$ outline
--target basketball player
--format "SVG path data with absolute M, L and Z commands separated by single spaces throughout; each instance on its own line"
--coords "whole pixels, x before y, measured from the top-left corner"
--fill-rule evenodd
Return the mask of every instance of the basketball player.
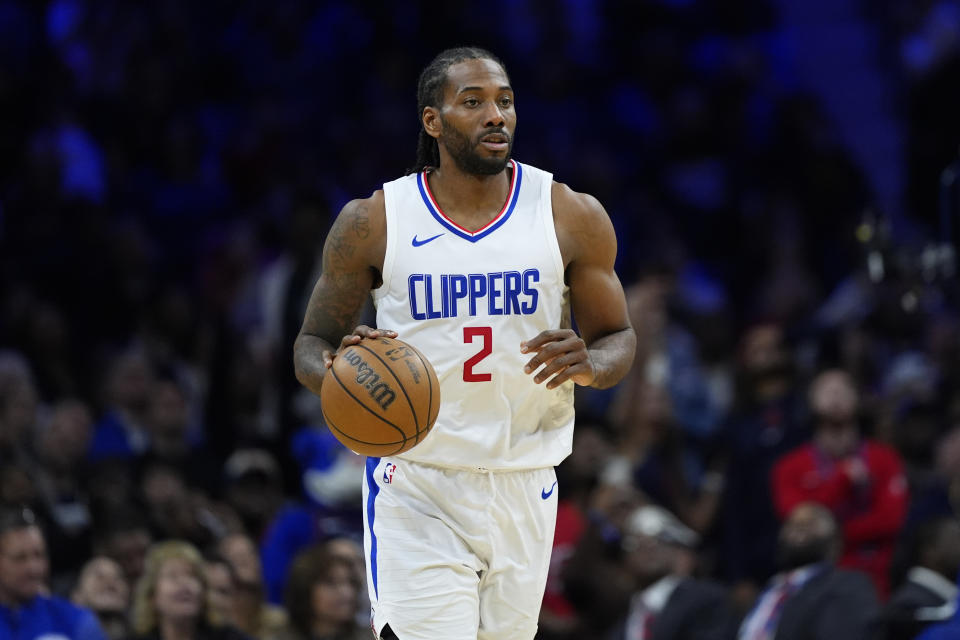
M 421 129 L 416 170 L 364 199 L 349 202 L 341 211 L 325 242 L 322 274 L 314 289 L 295 349 L 297 379 L 317 394 L 336 353 L 364 337 L 399 337 L 420 349 L 435 366 L 441 385 L 441 411 L 430 435 L 410 451 L 392 458 L 367 458 L 364 488 L 365 546 L 374 631 L 382 638 L 406 640 L 533 639 L 546 580 L 556 516 L 557 491 L 554 467 L 571 452 L 574 384 L 605 388 L 617 383 L 630 367 L 636 346 L 621 285 L 614 271 L 616 240 L 611 221 L 598 201 L 552 180 L 551 174 L 510 159 L 517 118 L 509 79 L 502 63 L 484 49 L 460 48 L 442 52 L 423 70 L 417 87 Z M 378 329 L 356 325 L 371 289 Z M 571 329 L 570 306 L 580 334 Z

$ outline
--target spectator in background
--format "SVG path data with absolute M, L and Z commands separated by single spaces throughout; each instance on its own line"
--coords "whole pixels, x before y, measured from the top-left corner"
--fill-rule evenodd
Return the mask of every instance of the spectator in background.
M 225 504 L 211 500 L 206 494 L 190 486 L 177 468 L 161 461 L 148 461 L 141 474 L 141 493 L 148 512 L 151 516 L 150 524 L 157 539 L 184 539 L 199 547 L 206 547 L 230 531 L 242 528 L 238 518 Z
M 345 536 L 362 539 L 362 502 L 360 492 L 361 487 L 356 480 L 361 475 L 363 459 L 349 451 L 325 428 L 305 427 L 295 434 L 292 444 L 293 452 L 299 464 L 304 501 L 292 502 L 279 511 L 268 527 L 261 545 L 268 599 L 275 604 L 282 601 L 289 565 L 298 552 L 327 538 Z
M 303 425 L 305 416 L 297 411 L 295 399 L 303 390 L 295 378 L 289 360 L 310 295 L 321 271 L 321 254 L 329 213 L 322 207 L 312 204 L 302 203 L 294 208 L 286 230 L 286 246 L 281 254 L 265 268 L 260 276 L 259 291 L 261 326 L 253 336 L 255 353 L 259 355 L 267 374 L 262 388 L 264 413 L 262 418 L 280 446 L 278 453 L 286 473 L 287 486 L 292 489 L 298 486 L 295 460 L 288 447 L 294 432 Z
M 693 553 L 699 541 L 698 535 L 665 509 L 649 505 L 638 508 L 627 519 L 622 541 L 624 565 L 634 580 L 635 588 L 626 617 L 616 625 L 609 640 L 724 640 L 732 637 L 735 619 L 724 589 L 719 586 L 690 577 Z
M 772 578 L 740 626 L 738 640 L 875 640 L 875 624 L 879 609 L 875 590 L 869 579 L 861 573 L 842 570 L 834 567 L 841 543 L 837 522 L 827 508 L 811 503 L 802 503 L 790 511 L 780 531 L 777 554 L 781 571 Z
M 195 547 L 182 541 L 171 540 L 153 545 L 147 557 L 144 573 L 136 585 L 130 623 L 136 640 L 243 640 L 247 637 L 233 627 L 217 625 L 210 620 L 210 612 L 207 599 L 203 559 Z
M 936 448 L 942 429 L 944 410 L 933 402 L 920 402 L 907 400 L 899 402 L 899 410 L 888 414 L 893 427 L 889 444 L 895 448 L 903 461 L 910 497 L 910 505 L 906 522 L 907 528 L 938 515 L 932 512 L 927 512 L 933 505 L 923 505 L 925 497 L 937 491 L 940 479 L 934 464 Z M 888 397 L 883 403 L 889 405 L 895 401 Z
M 637 508 L 650 502 L 632 485 L 606 484 L 602 480 L 590 494 L 586 507 L 587 521 L 576 546 L 564 564 L 560 573 L 565 597 L 576 610 L 584 629 L 595 634 L 609 632 L 613 624 L 624 615 L 635 587 L 634 578 L 623 564 L 622 535 L 629 517 Z
M 208 335 L 208 328 L 200 319 L 201 308 L 192 296 L 187 283 L 171 281 L 161 276 L 152 285 L 136 339 L 143 347 L 149 358 L 163 374 L 165 380 L 174 384 L 179 395 L 173 408 L 186 414 L 185 418 L 177 418 L 186 422 L 191 444 L 196 444 L 205 433 L 201 414 L 208 382 L 204 359 L 207 355 L 200 349 Z
M 355 539 L 343 536 L 326 539 L 322 544 L 330 555 L 346 561 L 350 564 L 353 570 L 355 580 L 361 585 L 356 612 L 356 621 L 359 626 L 365 627 L 369 624 L 371 608 L 367 586 L 367 579 L 366 566 L 363 546 Z
M 34 476 L 37 466 L 31 451 L 37 423 L 39 399 L 30 364 L 19 352 L 8 350 L 0 350 L 0 506 L 18 507 L 24 505 L 30 505 L 37 515 L 42 517 L 42 505 Z
M 624 290 L 631 322 L 638 334 L 637 356 L 626 379 L 618 386 L 610 413 L 615 424 L 635 421 L 632 401 L 640 386 L 651 385 L 663 388 L 670 411 L 683 435 L 690 463 L 698 467 L 702 464 L 703 447 L 714 434 L 728 402 L 723 391 L 723 375 L 712 380 L 702 359 L 701 350 L 716 351 L 716 344 L 722 341 L 724 295 L 703 270 L 692 264 L 682 266 L 683 257 L 675 256 L 666 263 L 643 267 L 636 283 Z M 692 327 L 699 330 L 700 336 L 691 331 Z
M 60 598 L 47 595 L 48 559 L 44 537 L 32 513 L 24 509 L 5 509 L 0 512 L 0 638 L 31 639 L 46 636 L 65 637 L 71 640 L 107 640 L 95 615 L 90 611 Z
M 219 488 L 221 478 L 218 467 L 209 463 L 212 457 L 201 445 L 193 440 L 197 434 L 190 434 L 190 419 L 188 403 L 185 392 L 177 382 L 167 379 L 159 379 L 154 382 L 144 415 L 144 425 L 147 438 L 146 449 L 135 458 L 139 467 L 154 462 L 162 463 L 177 470 L 190 486 L 200 488 L 209 493 Z
M 111 559 L 119 565 L 129 585 L 135 584 L 143 573 L 146 556 L 154 540 L 147 519 L 138 509 L 128 506 L 120 509 L 111 510 L 108 515 L 102 515 L 97 521 L 97 527 L 94 533 L 94 553 Z
M 79 391 L 70 356 L 72 342 L 71 329 L 68 319 L 57 304 L 47 299 L 33 299 L 26 307 L 19 323 L 10 329 L 18 338 L 17 342 L 24 350 L 25 355 L 30 359 L 40 397 L 52 400 L 63 397 L 74 397 Z
M 102 514 L 126 514 L 131 510 L 131 506 L 140 503 L 139 488 L 131 461 L 117 458 L 110 458 L 86 465 L 89 473 L 86 483 L 94 513 L 95 526 L 99 527 L 108 524 Z
M 956 612 L 958 589 L 955 582 L 960 572 L 960 524 L 953 518 L 940 518 L 919 525 L 913 534 L 912 555 L 914 562 L 906 576 L 906 581 L 896 589 L 885 606 L 883 614 L 883 640 L 912 640 L 931 624 L 946 621 Z
M 228 625 L 237 627 L 234 620 L 235 612 L 235 598 L 236 582 L 232 567 L 225 559 L 215 554 L 208 554 L 204 560 L 204 575 L 206 583 L 206 594 L 209 620 L 216 625 Z
M 782 518 L 803 502 L 814 502 L 824 505 L 835 515 L 841 528 L 843 545 L 839 566 L 862 570 L 870 575 L 882 597 L 889 592 L 889 571 L 896 538 L 904 522 L 908 504 L 907 488 L 901 461 L 895 450 L 878 442 L 862 438 L 859 429 L 859 398 L 850 376 L 841 370 L 828 370 L 818 375 L 810 385 L 809 401 L 814 421 L 813 441 L 787 454 L 776 463 L 772 473 L 773 502 Z
M 71 594 L 70 598 L 76 605 L 88 608 L 97 616 L 101 626 L 109 640 L 121 640 L 127 636 L 129 631 L 127 615 L 130 602 L 130 587 L 119 564 L 105 556 L 98 556 L 89 560 L 82 569 L 76 585 Z
M 102 390 L 106 410 L 95 425 L 88 457 L 94 461 L 110 458 L 131 459 L 147 450 L 149 443 L 147 427 L 149 408 L 156 377 L 152 364 L 142 349 L 134 347 L 118 355 L 109 363 Z
M 59 572 L 76 573 L 90 556 L 92 541 L 92 514 L 89 496 L 86 490 L 85 456 L 92 433 L 92 423 L 89 410 L 85 404 L 77 400 L 65 400 L 56 404 L 48 420 L 42 424 L 36 439 L 36 448 L 39 464 L 36 470 L 36 487 L 45 510 L 54 525 L 48 533 L 52 563 Z
M 0 352 L 0 462 L 4 466 L 12 464 L 28 466 L 31 461 L 29 454 L 29 444 L 36 421 L 39 398 L 29 363 L 23 356 L 14 351 L 5 350 Z
M 0 507 L 14 507 L 20 505 L 28 505 L 36 510 L 42 508 L 35 485 L 27 466 L 16 464 L 0 464 Z
M 275 636 L 288 622 L 283 608 L 267 603 L 261 561 L 255 542 L 244 533 L 232 533 L 222 538 L 217 545 L 217 554 L 230 564 L 234 580 L 233 610 L 232 618 L 236 627 L 245 634 L 255 638 L 267 638 Z
M 201 541 L 202 532 L 192 504 L 190 488 L 179 470 L 175 467 L 161 461 L 150 461 L 145 463 L 140 473 L 140 495 L 146 509 L 153 535 L 157 540 L 170 539 L 186 539 L 195 544 Z
M 576 550 L 588 525 L 588 514 L 590 498 L 598 483 L 598 475 L 613 454 L 613 448 L 605 424 L 579 416 L 574 432 L 572 453 L 557 467 L 558 493 L 557 518 L 546 588 L 538 626 L 538 638 L 545 640 L 571 640 L 583 637 L 584 631 L 580 614 L 566 595 L 565 566 Z
M 295 559 L 291 567 L 285 594 L 285 603 L 289 618 L 289 627 L 280 637 L 284 640 L 369 640 L 370 628 L 358 625 L 355 618 L 361 584 L 357 580 L 353 563 L 331 553 L 325 545 L 318 545 L 301 552 Z
M 737 387 L 735 405 L 724 429 L 724 444 L 728 459 L 723 505 L 720 512 L 721 530 L 720 562 L 724 577 L 733 584 L 735 601 L 744 613 L 756 597 L 759 588 L 775 570 L 775 553 L 780 522 L 773 507 L 769 478 L 772 468 L 779 457 L 807 440 L 802 402 L 796 389 L 794 356 L 785 339 L 783 326 L 775 323 L 758 323 L 747 329 L 741 339 L 737 364 Z
M 960 596 L 954 603 L 955 612 L 952 618 L 947 622 L 936 624 L 925 630 L 922 635 L 918 636 L 917 640 L 953 640 L 960 637 Z M 954 476 L 949 489 L 949 499 L 954 515 L 960 514 L 960 472 Z M 960 437 L 960 430 L 954 433 L 954 444 Z M 960 592 L 960 584 L 957 584 L 958 590 Z
M 701 482 L 707 476 L 695 477 L 689 471 L 691 467 L 699 467 L 698 463 L 692 461 L 684 446 L 684 435 L 671 406 L 668 389 L 648 382 L 636 387 L 630 419 L 618 425 L 616 452 L 604 468 L 603 479 L 605 484 L 623 484 L 632 483 L 653 501 L 675 512 L 686 524 L 701 532 L 710 528 L 717 511 L 723 479 L 719 472 L 713 473 L 713 483 Z
M 271 521 L 283 505 L 284 500 L 282 476 L 276 459 L 265 449 L 253 448 L 242 448 L 235 451 L 229 456 L 224 464 L 225 488 L 225 500 L 237 514 L 243 525 L 244 530 L 250 533 L 254 539 L 261 539 Z
M 927 520 L 937 517 L 952 517 L 958 512 L 957 508 L 951 505 L 951 492 L 955 491 L 960 492 L 960 425 L 946 434 L 934 445 L 934 464 L 929 481 L 923 489 L 912 496 L 910 507 L 910 522 Z

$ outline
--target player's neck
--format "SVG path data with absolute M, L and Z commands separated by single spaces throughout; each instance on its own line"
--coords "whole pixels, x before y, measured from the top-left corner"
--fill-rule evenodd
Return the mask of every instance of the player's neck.
M 431 191 L 440 208 L 447 217 L 469 229 L 480 228 L 500 213 L 508 195 L 512 173 L 512 164 L 496 175 L 480 175 L 463 172 L 450 161 L 431 171 L 427 177 Z

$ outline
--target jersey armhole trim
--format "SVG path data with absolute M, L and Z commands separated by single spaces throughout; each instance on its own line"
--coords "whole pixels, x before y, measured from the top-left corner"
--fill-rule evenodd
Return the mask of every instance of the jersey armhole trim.
M 543 180 L 541 184 L 542 193 L 540 199 L 540 214 L 543 218 L 547 243 L 552 254 L 558 280 L 566 290 L 563 260 L 556 231 L 552 199 L 553 174 L 543 171 Z

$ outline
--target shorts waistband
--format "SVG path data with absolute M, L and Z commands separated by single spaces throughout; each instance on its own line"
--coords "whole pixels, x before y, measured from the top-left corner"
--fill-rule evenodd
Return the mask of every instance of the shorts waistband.
M 515 473 L 536 471 L 546 469 L 553 469 L 554 465 L 549 465 L 533 467 L 523 467 L 491 468 L 483 466 L 470 466 L 446 465 L 409 459 L 401 457 L 390 457 L 389 460 L 399 460 L 406 464 L 414 464 L 425 467 L 448 471 L 455 471 L 468 472 L 480 474 L 488 474 L 492 473 L 497 474 Z

